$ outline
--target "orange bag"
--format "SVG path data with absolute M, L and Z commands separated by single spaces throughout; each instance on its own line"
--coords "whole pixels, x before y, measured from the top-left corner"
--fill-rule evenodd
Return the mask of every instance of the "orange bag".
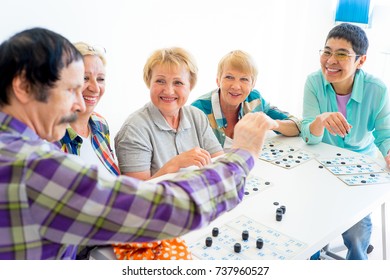
M 117 259 L 120 260 L 192 260 L 192 256 L 184 240 L 178 237 L 173 239 L 150 242 L 139 243 L 117 244 L 113 245 L 113 249 Z

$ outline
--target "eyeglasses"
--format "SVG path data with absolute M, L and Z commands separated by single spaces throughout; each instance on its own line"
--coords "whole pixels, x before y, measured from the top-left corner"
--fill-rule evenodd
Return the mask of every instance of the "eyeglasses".
M 333 54 L 335 58 L 335 59 L 339 61 L 345 61 L 349 59 L 351 57 L 358 57 L 361 55 L 351 54 L 347 52 L 340 51 L 332 52 L 328 50 L 319 50 L 319 53 L 322 59 L 323 58 L 329 59 Z

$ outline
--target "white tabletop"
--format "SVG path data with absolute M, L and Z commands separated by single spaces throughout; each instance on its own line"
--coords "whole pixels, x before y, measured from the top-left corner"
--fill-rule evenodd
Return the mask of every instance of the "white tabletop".
M 211 228 L 221 226 L 239 216 L 244 215 L 264 225 L 307 244 L 307 248 L 293 258 L 298 259 L 306 259 L 316 252 L 378 207 L 390 197 L 390 183 L 361 186 L 348 186 L 328 170 L 324 168 L 318 168 L 321 164 L 315 158 L 291 169 L 286 169 L 262 160 L 258 160 L 252 173 L 270 182 L 274 185 L 259 194 L 243 201 L 239 206 L 219 218 L 206 228 L 190 233 L 184 236 L 188 244 L 195 242 L 199 237 L 211 232 Z M 284 143 L 316 154 L 318 158 L 327 157 L 336 157 L 336 153 L 342 156 L 360 156 L 360 155 L 344 149 L 322 143 L 315 145 L 306 145 L 302 139 L 297 137 L 290 138 L 276 135 L 275 139 Z M 275 208 L 274 201 L 286 206 L 287 210 L 281 222 L 275 220 Z M 381 167 L 385 167 L 384 161 L 377 160 Z
M 318 168 L 321 164 L 316 159 L 312 159 L 289 170 L 262 160 L 257 160 L 254 168 L 250 173 L 268 181 L 273 185 L 258 194 L 247 198 L 234 209 L 218 218 L 208 226 L 202 229 L 191 232 L 183 236 L 189 246 L 204 236 L 210 234 L 213 227 L 221 227 L 232 220 L 243 215 L 279 232 L 306 244 L 306 247 L 292 258 L 297 259 L 306 259 L 329 243 L 350 227 L 387 201 L 390 197 L 390 183 L 359 186 L 349 186 L 325 168 Z M 314 154 L 319 158 L 328 157 L 335 157 L 338 152 L 342 156 L 360 156 L 360 154 L 322 143 L 315 145 L 306 145 L 302 139 L 298 137 L 275 136 L 273 139 Z M 106 248 L 94 253 L 92 257 L 97 259 L 114 258 L 111 248 Z M 287 210 L 283 217 L 282 221 L 276 221 L 275 216 L 276 207 L 274 201 L 286 206 Z M 385 168 L 385 162 L 380 159 L 375 159 L 380 166 Z

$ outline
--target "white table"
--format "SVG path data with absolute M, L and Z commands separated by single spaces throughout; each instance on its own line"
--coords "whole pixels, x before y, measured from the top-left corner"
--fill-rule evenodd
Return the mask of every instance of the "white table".
M 271 187 L 252 197 L 246 199 L 234 209 L 218 218 L 205 228 L 191 232 L 183 236 L 188 245 L 197 241 L 203 236 L 210 234 L 213 227 L 220 227 L 237 217 L 244 215 L 262 224 L 288 236 L 303 242 L 308 246 L 293 258 L 295 259 L 307 259 L 378 207 L 382 206 L 382 225 L 383 259 L 387 258 L 385 215 L 386 211 L 385 203 L 390 197 L 390 183 L 360 186 L 348 186 L 325 168 L 319 168 L 320 164 L 315 158 L 291 169 L 286 169 L 262 160 L 258 160 L 252 173 L 272 183 Z M 335 157 L 338 152 L 345 156 L 351 156 L 360 155 L 344 149 L 322 143 L 315 145 L 306 145 L 302 139 L 298 137 L 275 136 L 275 139 L 284 143 L 316 154 L 320 157 Z M 114 258 L 111 248 L 98 249 L 92 254 L 92 258 L 101 259 L 110 259 Z M 275 201 L 287 207 L 287 211 L 283 216 L 283 220 L 279 222 L 275 220 Z M 379 165 L 385 168 L 385 161 L 376 159 Z

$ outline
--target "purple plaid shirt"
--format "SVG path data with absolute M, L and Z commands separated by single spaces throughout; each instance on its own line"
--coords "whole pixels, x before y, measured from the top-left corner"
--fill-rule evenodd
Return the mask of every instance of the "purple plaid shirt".
M 109 180 L 99 179 L 97 167 L 84 164 L 79 157 L 61 152 L 54 144 L 44 141 L 23 123 L 0 111 L 0 259 L 65 259 L 74 258 L 75 245 L 95 245 L 112 244 L 118 242 L 142 242 L 159 239 L 165 239 L 182 235 L 189 231 L 206 225 L 222 213 L 235 207 L 242 199 L 245 180 L 254 163 L 254 159 L 248 152 L 241 150 L 232 151 L 207 168 L 177 176 L 173 179 L 155 183 L 147 182 L 124 176 L 114 176 Z

